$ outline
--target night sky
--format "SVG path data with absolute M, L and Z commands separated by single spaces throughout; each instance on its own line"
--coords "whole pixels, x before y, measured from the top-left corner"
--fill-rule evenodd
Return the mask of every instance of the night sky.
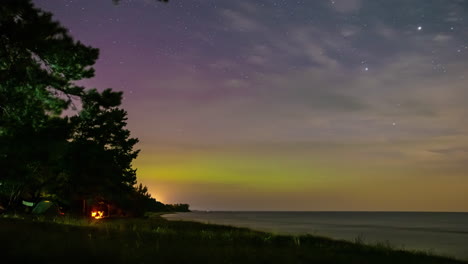
M 37 6 L 52 12 L 76 39 L 101 50 L 100 58 L 96 65 L 96 78 L 82 82 L 88 87 L 111 88 L 125 92 L 124 107 L 129 113 L 128 127 L 140 141 L 141 154 L 133 164 L 138 170 L 138 177 L 158 200 L 169 203 L 190 203 L 192 209 L 223 210 L 373 210 L 468 211 L 468 2 L 463 0 L 323 0 L 319 1 L 259 0 L 172 0 L 167 4 L 149 0 L 124 0 L 117 6 L 110 0 L 34 0 Z

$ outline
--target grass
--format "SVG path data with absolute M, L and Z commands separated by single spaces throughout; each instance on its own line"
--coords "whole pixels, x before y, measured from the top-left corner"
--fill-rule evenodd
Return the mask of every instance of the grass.
M 145 219 L 109 219 L 95 220 L 67 218 L 59 218 L 52 221 L 47 219 L 0 218 L 0 263 L 7 263 L 186 263 L 360 263 L 422 263 L 426 264 L 437 263 L 467 263 L 449 258 L 436 256 L 421 252 L 412 252 L 395 249 L 386 244 L 372 246 L 361 243 L 353 243 L 308 235 L 300 236 L 277 235 L 248 229 L 181 221 L 168 221 L 158 216 Z

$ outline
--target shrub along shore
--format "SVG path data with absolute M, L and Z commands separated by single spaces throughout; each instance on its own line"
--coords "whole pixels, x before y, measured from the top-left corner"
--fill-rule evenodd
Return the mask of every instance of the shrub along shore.
M 422 252 L 414 252 L 395 249 L 385 244 L 377 245 L 367 245 L 336 240 L 309 235 L 297 236 L 278 235 L 242 228 L 183 221 L 168 221 L 158 215 L 147 218 L 131 219 L 127 218 L 97 220 L 70 218 L 41 219 L 0 217 L 0 242 L 2 254 L 0 258 L 3 263 L 97 263 L 101 261 L 108 263 L 360 263 L 422 263 L 426 264 L 435 263 L 453 264 L 458 263 L 468 263 L 450 258 L 432 255 Z

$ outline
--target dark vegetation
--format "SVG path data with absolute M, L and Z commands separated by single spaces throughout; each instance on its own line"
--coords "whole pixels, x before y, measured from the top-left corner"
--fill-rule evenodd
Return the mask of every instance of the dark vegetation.
M 139 151 L 133 148 L 139 140 L 130 136 L 130 131 L 126 129 L 127 113 L 120 107 L 123 93 L 107 89 L 101 91 L 81 86 L 76 82 L 94 76 L 94 71 L 92 67 L 98 58 L 99 51 L 74 40 L 65 28 L 52 19 L 52 15 L 34 7 L 30 0 L 3 0 L 0 5 L 0 210 L 22 211 L 22 201 L 36 203 L 45 198 L 55 201 L 71 213 L 83 211 L 82 201 L 108 201 L 132 215 L 138 215 L 146 211 L 174 211 L 189 206 L 170 206 L 162 204 L 150 196 L 146 187 L 137 184 L 136 171 L 132 166 L 132 162 L 137 156 Z
M 453 259 L 429 255 L 425 253 L 411 252 L 394 249 L 384 244 L 372 246 L 306 235 L 302 236 L 289 236 L 258 232 L 243 228 L 177 221 L 167 221 L 157 216 L 146 219 L 117 219 L 85 220 L 55 219 L 58 223 L 6 218 L 0 219 L 0 243 L 2 247 L 2 260 L 6 263 L 64 263 L 96 263 L 100 262 L 109 263 L 357 263 L 361 264 L 370 263 L 388 264 L 403 263 L 407 264 L 418 263 L 424 264 L 439 263 L 449 264 L 464 263 Z

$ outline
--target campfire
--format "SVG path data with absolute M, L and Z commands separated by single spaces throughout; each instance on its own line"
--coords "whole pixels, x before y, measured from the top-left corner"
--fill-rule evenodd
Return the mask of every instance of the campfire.
M 91 211 L 91 217 L 96 219 L 100 219 L 104 217 L 104 211 Z

